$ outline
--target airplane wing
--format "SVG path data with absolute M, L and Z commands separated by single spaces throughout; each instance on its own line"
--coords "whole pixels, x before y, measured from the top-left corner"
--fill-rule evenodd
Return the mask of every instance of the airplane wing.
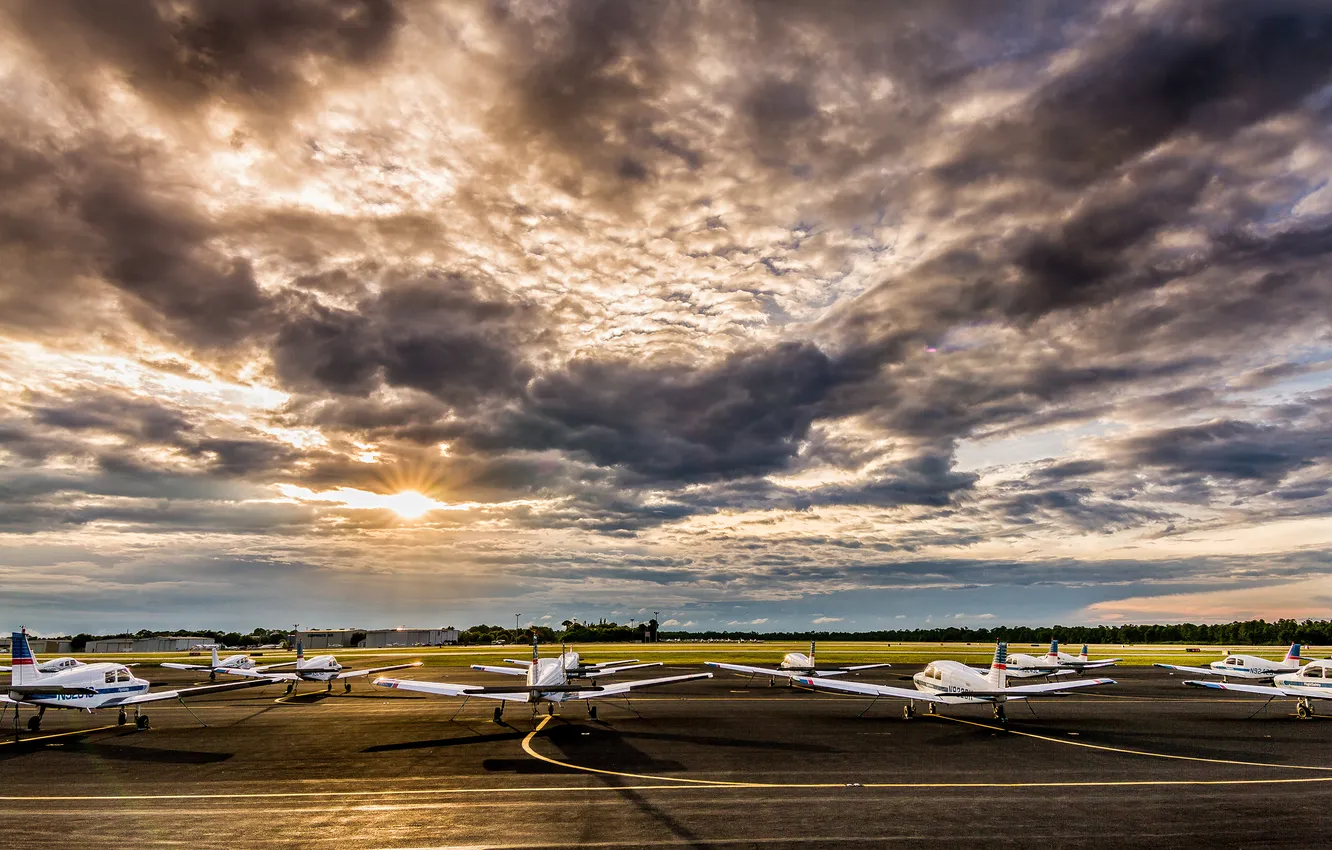
M 508 701 L 526 702 L 530 700 L 530 694 L 527 690 L 515 689 L 507 691 L 491 690 L 481 686 L 397 679 L 385 677 L 379 677 L 372 682 L 373 686 L 451 697 L 476 697 Z
M 250 669 L 217 667 L 212 670 L 217 673 L 244 677 L 254 679 L 262 679 L 270 681 L 296 681 L 300 678 L 294 673 L 287 672 L 277 673 L 266 672 L 270 668 L 254 668 Z
M 1285 687 L 1189 680 L 1183 683 L 1190 686 L 1234 691 L 1274 697 L 1284 696 L 1291 697 L 1304 697 L 1318 699 L 1332 699 L 1332 692 L 1322 688 L 1309 688 L 1294 686 Z
M 1176 670 L 1204 675 L 1220 675 L 1217 671 L 1210 668 L 1202 668 L 1183 665 L 1176 665 L 1160 663 L 1156 663 L 1152 665 L 1159 668 Z
M 507 663 L 508 663 L 526 666 L 531 666 L 531 660 L 509 659 L 502 659 Z
M 584 697 L 574 697 L 586 699 L 620 696 L 638 689 L 700 679 L 712 678 L 713 674 L 709 673 L 697 673 L 691 674 L 619 683 L 603 686 Z
M 793 671 L 734 664 L 717 662 L 704 662 L 706 666 L 752 675 L 792 677 L 798 674 Z
M 182 663 L 163 662 L 159 666 L 166 668 L 182 670 L 212 670 L 213 668 L 209 665 L 202 665 Z
M 623 660 L 611 661 L 583 664 L 584 667 L 594 667 L 598 668 L 607 667 L 617 667 L 622 665 L 639 663 L 639 659 L 625 659 Z
M 892 667 L 891 663 L 875 663 L 873 664 L 859 665 L 849 666 L 841 669 L 847 672 L 853 672 L 871 669 Z
M 884 697 L 907 700 L 917 700 L 947 704 L 968 701 L 955 699 L 947 695 L 937 695 L 916 690 L 868 683 L 837 680 L 820 677 L 794 676 L 793 680 L 797 683 L 810 687 L 821 688 L 869 696 Z
M 518 676 L 526 676 L 528 671 L 524 669 L 483 665 L 471 665 L 471 669 L 486 672 Z
M 126 696 L 122 698 L 112 697 L 101 704 L 100 708 L 112 708 L 121 706 L 147 703 L 156 701 L 181 699 L 211 693 L 265 686 L 275 680 L 269 679 L 264 681 L 255 680 L 187 688 L 167 691 L 143 693 Z
M 1115 680 L 1106 678 L 1098 678 L 1096 679 L 1080 679 L 1069 681 L 1048 682 L 1044 683 L 1009 687 L 995 693 L 999 695 L 1013 694 L 1027 696 L 1060 695 L 1068 690 L 1103 685 L 1110 685 L 1117 684 Z
M 629 670 L 639 669 L 658 666 L 663 666 L 663 662 L 650 662 L 646 663 L 629 663 L 622 666 L 614 667 L 603 667 L 599 666 L 595 669 L 591 670 L 585 670 L 583 675 L 594 676 L 608 676 L 617 674 Z
M 1101 659 L 1101 660 L 1081 662 L 1081 661 L 1070 662 L 1077 669 L 1094 669 L 1112 666 L 1124 659 Z
M 409 663 L 392 665 L 361 670 L 349 671 L 344 671 L 337 674 L 336 679 L 341 680 L 349 678 L 363 676 L 377 673 L 422 666 L 422 660 Z

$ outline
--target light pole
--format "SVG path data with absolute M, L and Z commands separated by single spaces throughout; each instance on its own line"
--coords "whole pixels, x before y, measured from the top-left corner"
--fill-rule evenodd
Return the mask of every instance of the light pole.
M 521 613 L 515 613 L 515 633 L 520 629 L 519 620 Z
M 659 615 L 659 611 L 653 611 L 653 619 L 657 624 L 658 631 L 660 627 Z M 654 643 L 657 640 L 656 631 L 654 631 L 651 639 Z

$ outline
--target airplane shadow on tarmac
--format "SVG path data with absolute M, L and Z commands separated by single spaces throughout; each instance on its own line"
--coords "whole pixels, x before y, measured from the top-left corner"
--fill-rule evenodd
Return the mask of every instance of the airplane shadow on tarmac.
M 170 749 L 114 743 L 122 738 L 132 740 L 140 734 L 132 729 L 92 740 L 86 735 L 66 737 L 57 744 L 40 738 L 27 742 L 21 741 L 0 751 L 0 762 L 32 753 L 39 750 L 44 751 L 56 750 L 109 760 L 169 764 L 211 764 L 225 761 L 233 757 L 232 753 Z

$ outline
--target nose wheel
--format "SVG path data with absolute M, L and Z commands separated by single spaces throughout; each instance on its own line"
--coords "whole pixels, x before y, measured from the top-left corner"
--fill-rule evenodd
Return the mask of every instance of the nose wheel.
M 1004 706 L 999 703 L 995 703 L 993 709 L 993 718 L 1002 725 L 1006 725 L 1007 719 Z
M 1306 698 L 1300 698 L 1297 703 L 1297 716 L 1301 719 L 1307 719 L 1314 716 L 1314 712 L 1311 702 Z
M 905 719 L 912 719 L 915 715 L 914 703 L 910 702 L 907 702 L 903 708 L 903 714 Z

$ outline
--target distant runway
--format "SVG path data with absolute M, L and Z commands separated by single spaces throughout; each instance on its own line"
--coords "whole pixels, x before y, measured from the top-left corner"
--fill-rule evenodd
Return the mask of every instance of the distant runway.
M 903 719 L 899 701 L 881 700 L 860 717 L 870 700 L 811 693 L 727 674 L 624 702 L 602 704 L 595 722 L 575 703 L 553 718 L 510 703 L 502 726 L 490 722 L 491 702 L 474 699 L 451 720 L 461 701 L 373 690 L 366 683 L 326 696 L 313 685 L 291 698 L 279 687 L 227 693 L 191 704 L 205 729 L 180 705 L 150 705 L 151 731 L 114 726 L 114 713 L 48 712 L 41 734 L 0 742 L 0 828 L 8 846 L 247 847 L 251 846 L 442 847 L 779 847 L 905 844 L 1012 846 L 1302 845 L 1332 829 L 1332 724 L 1295 719 L 1292 701 L 1278 701 L 1251 718 L 1264 701 L 1182 687 L 1182 676 L 1147 667 L 1109 670 L 1122 683 L 1098 693 L 1009 707 L 1009 731 L 996 728 L 987 706 L 947 708 L 946 716 Z M 482 682 L 485 674 L 431 670 L 422 677 Z M 177 671 L 143 670 L 164 685 L 193 681 Z M 896 668 L 864 674 L 866 680 L 899 683 Z

